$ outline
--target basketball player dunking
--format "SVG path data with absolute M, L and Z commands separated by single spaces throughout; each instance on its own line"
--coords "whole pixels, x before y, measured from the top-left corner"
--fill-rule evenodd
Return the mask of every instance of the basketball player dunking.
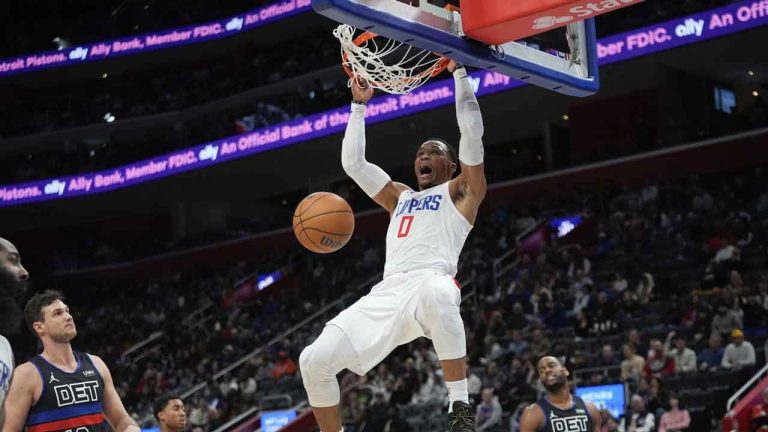
M 22 312 L 17 303 L 20 296 L 24 292 L 29 275 L 21 263 L 21 257 L 16 247 L 6 239 L 0 238 L 0 426 L 4 420 L 3 402 L 8 391 L 14 367 L 14 356 L 10 344 L 5 336 L 15 334 L 18 330 L 22 321 Z
M 483 125 L 479 107 L 464 68 L 452 62 L 447 68 L 453 73 L 456 86 L 456 108 L 461 137 L 458 161 L 454 150 L 442 139 L 429 139 L 418 148 L 414 164 L 419 190 L 414 191 L 404 184 L 393 182 L 381 168 L 365 160 L 364 106 L 373 96 L 373 89 L 356 79 L 352 80 L 352 109 L 342 146 L 342 164 L 345 171 L 373 200 L 387 210 L 391 217 L 386 239 L 386 261 L 383 280 L 372 288 L 371 292 L 330 321 L 316 341 L 301 353 L 300 366 L 309 401 L 322 432 L 337 432 L 343 430 L 339 412 L 340 392 L 336 376 L 344 368 L 363 376 L 398 346 L 422 336 L 431 338 L 441 363 L 449 393 L 449 432 L 476 431 L 473 413 L 469 403 L 465 366 L 466 345 L 464 325 L 459 312 L 460 290 L 454 278 L 460 253 L 477 215 L 478 208 L 486 193 L 482 143 Z M 453 179 L 459 161 L 462 173 Z
M 600 432 L 602 421 L 600 414 L 595 405 L 571 394 L 568 382 L 569 372 L 556 357 L 547 356 L 540 359 L 538 363 L 538 371 L 539 379 L 546 390 L 546 395 L 536 403 L 526 408 L 521 417 L 520 424 L 520 432 Z
M 140 432 L 139 428 L 126 411 L 115 389 L 109 369 L 99 357 L 84 353 L 73 351 L 70 342 L 77 334 L 75 324 L 62 295 L 55 291 L 45 291 L 32 297 L 25 306 L 24 315 L 29 328 L 42 342 L 44 352 L 17 368 L 6 402 L 6 417 L 2 432 L 18 432 L 25 428 L 29 432 L 55 432 L 59 431 L 90 432 L 101 431 L 104 420 L 108 421 L 113 430 L 120 432 Z

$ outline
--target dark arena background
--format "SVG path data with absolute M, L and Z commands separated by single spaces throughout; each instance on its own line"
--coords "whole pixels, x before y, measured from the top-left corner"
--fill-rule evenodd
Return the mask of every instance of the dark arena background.
M 300 351 L 315 339 L 329 319 L 363 295 L 381 278 L 388 216 L 347 177 L 341 167 L 340 150 L 351 99 L 331 21 L 313 12 L 309 0 L 260 1 L 88 0 L 52 2 L 2 2 L 0 14 L 0 235 L 16 244 L 32 277 L 24 300 L 45 289 L 62 290 L 78 328 L 73 348 L 99 355 L 110 368 L 119 397 L 143 431 L 159 430 L 151 408 L 158 397 L 171 392 L 184 398 L 188 431 L 316 431 L 298 366 Z M 485 166 L 489 190 L 459 261 L 463 317 L 467 335 L 469 396 L 478 408 L 478 431 L 518 431 L 522 410 L 543 395 L 535 364 L 544 353 L 556 356 L 569 370 L 572 389 L 602 408 L 603 431 L 668 431 L 662 420 L 674 397 L 691 418 L 687 431 L 753 431 L 768 423 L 766 345 L 768 326 L 768 1 L 651 0 L 597 18 L 601 89 L 596 95 L 577 99 L 523 84 L 489 71 L 470 69 L 485 123 Z M 365 377 L 341 372 L 343 421 L 346 432 L 445 432 L 448 392 L 429 340 L 422 338 L 399 348 Z M 450 75 L 446 72 L 407 96 L 378 93 L 368 106 L 367 158 L 414 188 L 413 157 L 422 141 L 437 135 L 459 146 Z M 291 228 L 292 211 L 305 196 L 322 190 L 344 197 L 355 212 L 355 235 L 341 251 L 321 256 L 300 247 Z M 25 330 L 9 337 L 18 366 L 40 352 L 35 338 Z M 650 429 L 629 429 L 625 417 L 652 415 Z M 543 35 L 526 42 L 557 50 L 564 44 Z M 752 362 L 732 357 L 752 347 Z

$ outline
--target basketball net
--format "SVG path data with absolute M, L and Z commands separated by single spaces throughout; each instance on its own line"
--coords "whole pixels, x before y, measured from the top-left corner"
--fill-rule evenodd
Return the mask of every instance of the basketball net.
M 354 36 L 356 29 L 344 23 L 333 30 L 333 35 L 341 42 L 342 64 L 350 79 L 348 84 L 351 88 L 353 77 L 357 76 L 365 79 L 371 87 L 393 94 L 407 94 L 419 87 L 444 70 L 448 63 L 449 59 L 395 40 L 382 37 L 370 32 L 366 32 L 357 37 Z

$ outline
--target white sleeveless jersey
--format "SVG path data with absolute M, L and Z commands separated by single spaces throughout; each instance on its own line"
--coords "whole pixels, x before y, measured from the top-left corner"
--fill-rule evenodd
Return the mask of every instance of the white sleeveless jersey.
M 11 376 L 12 376 L 14 362 L 13 361 L 13 353 L 10 344 L 6 338 L 0 335 L 0 419 L 2 416 L 2 409 L 5 398 L 9 389 Z
M 403 191 L 399 197 L 397 205 L 391 217 L 386 240 L 386 261 L 384 269 L 384 278 L 396 273 L 419 270 L 433 270 L 456 276 L 459 255 L 472 226 L 458 210 L 451 199 L 449 191 L 449 182 L 440 185 L 421 191 Z

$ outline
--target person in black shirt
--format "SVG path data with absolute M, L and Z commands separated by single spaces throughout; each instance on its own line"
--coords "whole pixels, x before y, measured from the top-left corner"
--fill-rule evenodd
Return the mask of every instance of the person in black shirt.
M 600 432 L 602 421 L 600 414 L 595 405 L 571 394 L 568 381 L 569 372 L 555 357 L 545 356 L 539 360 L 538 365 L 539 379 L 546 390 L 546 395 L 537 402 L 527 407 L 522 414 L 520 422 L 520 432 Z

